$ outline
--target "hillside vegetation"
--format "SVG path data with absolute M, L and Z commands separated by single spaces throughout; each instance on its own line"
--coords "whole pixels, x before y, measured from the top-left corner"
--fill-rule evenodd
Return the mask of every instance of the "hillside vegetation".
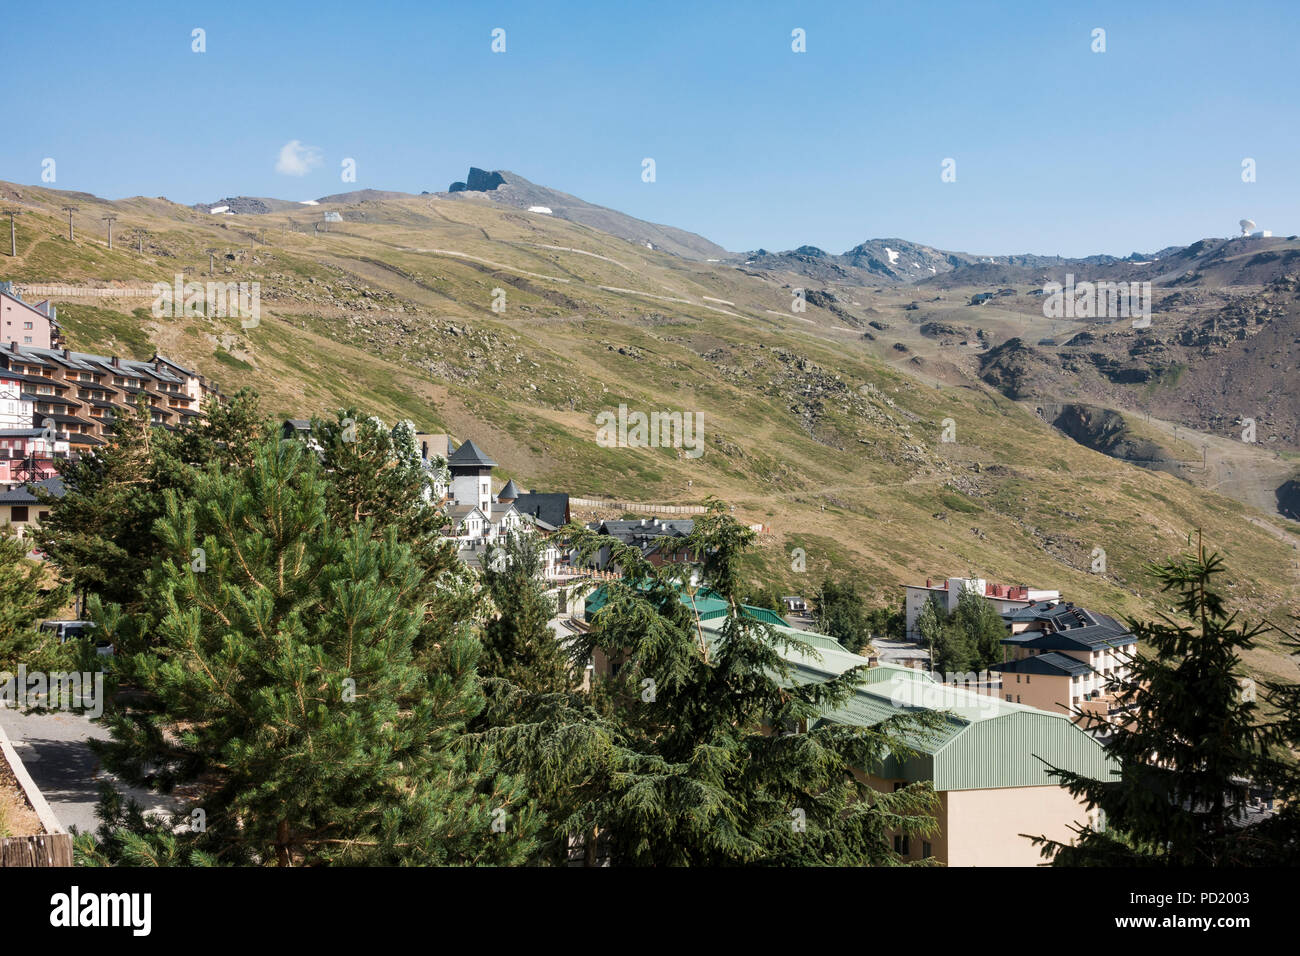
M 253 386 L 273 413 L 301 418 L 349 403 L 478 442 L 521 487 L 682 505 L 718 495 L 745 521 L 767 525 L 753 572 L 788 593 L 809 593 L 828 569 L 855 574 L 879 604 L 901 602 L 901 583 L 968 572 L 994 581 L 1060 588 L 1067 597 L 1109 613 L 1149 615 L 1167 609 L 1140 565 L 1183 549 L 1194 528 L 1228 558 L 1230 603 L 1248 613 L 1281 619 L 1296 607 L 1300 526 L 1217 493 L 1084 447 L 979 378 L 980 330 L 923 333 L 907 307 L 913 299 L 943 295 L 949 325 L 976 311 L 952 292 L 908 286 L 809 294 L 805 312 L 791 312 L 797 277 L 766 274 L 741 264 L 687 260 L 565 220 L 480 200 L 425 196 L 333 204 L 255 215 L 214 215 L 158 199 L 103 200 L 33 187 L 0 185 L 18 216 L 18 257 L 4 260 L 0 277 L 17 282 L 136 287 L 173 280 L 206 281 L 211 249 L 219 281 L 260 281 L 262 313 L 259 327 L 244 330 L 237 318 L 152 317 L 149 299 L 56 298 L 61 320 L 75 349 L 147 358 L 155 349 L 214 378 L 226 393 Z M 622 403 L 634 410 L 688 411 L 701 416 L 706 450 L 697 459 L 673 448 L 604 448 L 597 444 L 595 416 Z M 1261 675 L 1295 677 L 1294 663 L 1277 648 L 1264 647 L 1249 662 Z M 992 342 L 1045 325 L 1045 319 L 998 312 Z M 117 214 L 112 251 L 105 247 L 101 215 Z M 75 242 L 67 239 L 66 203 L 77 202 Z M 791 568 L 794 547 L 808 555 L 804 574 Z M 312 230 L 329 209 L 345 219 Z M 1098 549 L 1105 552 L 1105 573 L 1091 572 Z M 147 230 L 141 256 L 133 230 Z

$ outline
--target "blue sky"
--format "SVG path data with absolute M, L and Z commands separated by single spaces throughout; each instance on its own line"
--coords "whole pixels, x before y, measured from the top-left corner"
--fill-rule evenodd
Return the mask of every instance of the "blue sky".
M 897 237 L 972 253 L 1128 254 L 1230 233 L 1243 215 L 1282 236 L 1300 232 L 1300 5 L 1294 3 L 1000 3 L 603 3 L 331 2 L 66 2 L 8 5 L 0 45 L 7 74 L 0 179 L 36 184 L 45 157 L 57 160 L 57 186 L 115 198 L 143 194 L 190 203 L 241 194 L 303 199 L 364 187 L 413 191 L 444 189 L 471 165 L 503 169 L 633 215 L 694 230 L 735 251 L 813 244 L 838 253 L 869 237 Z M 321 163 L 300 177 L 276 171 L 277 156 L 291 140 L 318 149 Z M 340 162 L 356 159 L 357 184 L 340 181 Z M 207 52 L 191 52 L 191 30 L 205 29 Z M 807 53 L 791 52 L 794 28 L 806 30 Z M 491 31 L 506 30 L 506 53 L 491 52 Z M 956 160 L 956 182 L 941 182 L 943 159 Z M 1106 29 L 1106 53 L 1090 49 L 1096 27 Z M 1241 163 L 1256 160 L 1256 182 L 1242 183 Z M 645 157 L 656 160 L 656 182 L 640 178 Z

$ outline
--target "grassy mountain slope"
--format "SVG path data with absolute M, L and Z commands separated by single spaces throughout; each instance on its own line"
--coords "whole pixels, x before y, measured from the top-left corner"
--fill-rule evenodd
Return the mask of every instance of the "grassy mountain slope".
M 206 280 L 208 249 L 218 249 L 218 279 L 261 282 L 262 324 L 245 331 L 236 319 L 152 318 L 147 300 L 56 299 L 75 348 L 146 357 L 154 348 L 199 368 L 229 391 L 247 383 L 262 392 L 271 412 L 301 417 L 349 402 L 479 442 L 521 486 L 624 499 L 696 504 L 711 493 L 735 505 L 737 516 L 766 525 L 754 571 L 790 593 L 809 592 L 827 569 L 854 573 L 882 601 L 901 601 L 900 583 L 970 571 L 996 581 L 1059 587 L 1068 597 L 1109 612 L 1149 614 L 1166 607 L 1139 565 L 1186 547 L 1188 532 L 1199 527 L 1212 547 L 1226 552 L 1234 575 L 1228 590 L 1238 607 L 1279 619 L 1296 605 L 1298 526 L 1215 493 L 1087 449 L 979 380 L 974 347 L 922 333 L 906 307 L 918 289 L 811 296 L 806 311 L 792 314 L 789 283 L 723 264 L 685 260 L 565 220 L 486 202 L 413 197 L 252 216 L 215 216 L 155 199 L 79 200 L 76 242 L 66 239 L 65 194 L 36 187 L 0 185 L 0 194 L 19 207 L 19 256 L 0 265 L 7 280 L 94 285 Z M 605 449 L 596 444 L 595 415 L 622 403 L 639 410 L 682 410 L 702 415 L 707 450 L 695 460 L 676 449 Z M 1267 647 L 1250 661 L 1261 675 L 1295 674 L 1292 661 Z M 330 208 L 345 218 L 319 234 L 287 228 Z M 101 214 L 118 214 L 113 251 L 104 248 Z M 797 546 L 807 551 L 807 573 L 792 571 L 790 553 Z M 148 230 L 143 257 L 126 237 L 138 226 Z M 1090 573 L 1095 548 L 1106 551 L 1107 573 Z M 494 290 L 505 290 L 506 311 L 493 313 Z M 952 419 L 956 441 L 941 441 L 944 419 Z

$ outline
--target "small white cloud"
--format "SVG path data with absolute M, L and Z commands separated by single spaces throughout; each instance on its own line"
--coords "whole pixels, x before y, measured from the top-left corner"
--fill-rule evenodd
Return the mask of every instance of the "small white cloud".
M 296 176 L 304 176 L 312 169 L 322 164 L 323 158 L 320 149 L 316 147 L 303 145 L 299 140 L 292 140 L 281 148 L 275 168 L 277 173 Z

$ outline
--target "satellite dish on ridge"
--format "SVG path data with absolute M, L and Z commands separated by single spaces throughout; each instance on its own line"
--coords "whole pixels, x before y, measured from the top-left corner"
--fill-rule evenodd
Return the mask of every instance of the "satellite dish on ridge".
M 1253 220 L 1247 219 L 1240 219 L 1239 224 L 1242 230 L 1242 237 L 1247 236 L 1255 229 L 1256 224 Z

